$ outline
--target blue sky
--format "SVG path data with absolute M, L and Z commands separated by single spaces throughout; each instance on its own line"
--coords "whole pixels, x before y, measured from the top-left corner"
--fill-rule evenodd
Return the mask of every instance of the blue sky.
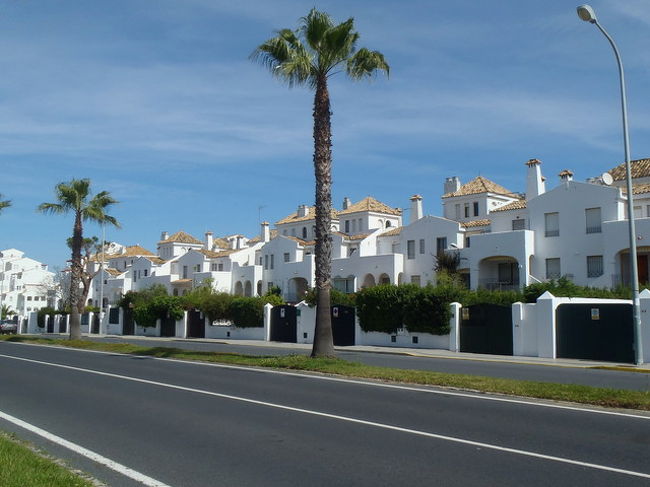
M 201 239 L 207 229 L 220 236 L 241 232 L 251 237 L 259 233 L 259 219 L 275 222 L 295 210 L 298 204 L 313 204 L 311 92 L 305 88 L 288 89 L 247 58 L 254 48 L 282 27 L 294 28 L 314 3 L 297 0 L 250 1 L 214 0 L 57 0 L 0 0 L 0 192 L 14 204 L 0 215 L 0 248 L 15 247 L 52 266 L 61 266 L 70 255 L 64 240 L 71 234 L 72 216 L 46 216 L 34 212 L 39 203 L 53 200 L 55 183 L 88 176 L 96 190 L 109 190 L 120 202 L 112 211 L 124 228 L 107 232 L 107 239 L 126 244 L 140 244 L 154 251 L 161 232 L 183 229 Z M 443 178 L 456 175 L 464 182 L 480 174 L 516 191 L 525 191 L 525 160 L 541 158 L 543 172 L 553 186 L 561 169 L 572 168 L 578 181 L 600 174 L 623 160 L 617 72 L 612 50 L 596 28 L 579 20 L 575 12 L 577 1 L 387 0 L 331 1 L 315 3 L 340 21 L 352 16 L 361 35 L 359 45 L 382 51 L 391 67 L 391 76 L 354 84 L 339 74 L 330 83 L 333 110 L 334 202 L 338 208 L 345 195 L 355 201 L 370 195 L 394 207 L 407 207 L 412 193 L 423 194 L 425 213 L 440 215 Z M 650 157 L 650 6 L 646 0 L 595 1 L 591 4 L 620 47 L 626 68 L 633 158 Z M 86 235 L 99 235 L 98 226 L 87 224 Z

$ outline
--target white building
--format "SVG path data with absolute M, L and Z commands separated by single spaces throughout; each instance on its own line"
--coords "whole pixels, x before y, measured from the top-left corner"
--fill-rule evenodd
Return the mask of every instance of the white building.
M 36 311 L 47 306 L 55 306 L 56 295 L 55 294 L 54 273 L 48 271 L 47 265 L 33 259 L 24 256 L 24 252 L 13 248 L 3 250 L 0 254 L 0 306 L 7 306 L 19 315 L 25 316 L 30 312 Z

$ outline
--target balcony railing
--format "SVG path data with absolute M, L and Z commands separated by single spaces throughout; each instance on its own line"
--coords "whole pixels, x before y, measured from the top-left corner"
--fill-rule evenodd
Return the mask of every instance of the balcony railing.
M 512 280 L 506 281 L 500 281 L 495 278 L 486 278 L 484 279 L 479 279 L 479 287 L 489 290 L 509 291 L 510 290 L 519 290 L 520 288 L 519 283 Z
M 586 233 L 589 234 L 598 233 L 602 233 L 602 229 L 601 225 L 597 225 L 599 226 L 587 226 L 586 229 Z

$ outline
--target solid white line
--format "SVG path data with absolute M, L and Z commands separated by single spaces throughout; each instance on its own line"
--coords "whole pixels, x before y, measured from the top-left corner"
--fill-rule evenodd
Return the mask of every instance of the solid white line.
M 38 435 L 50 441 L 60 445 L 76 453 L 107 467 L 148 487 L 170 487 L 170 486 L 105 457 L 99 454 L 51 433 L 40 428 L 15 417 L 0 411 L 0 418 Z
M 59 350 L 102 354 L 107 355 L 120 355 L 128 357 L 144 357 L 149 359 L 189 365 L 196 365 L 228 369 L 241 370 L 278 375 L 352 384 L 415 392 L 423 392 L 432 394 L 466 398 L 531 406 L 613 416 L 646 420 L 650 420 L 650 415 L 645 415 L 582 407 L 557 404 L 505 397 L 501 397 L 467 392 L 462 392 L 441 388 L 443 389 L 432 389 L 437 386 L 421 387 L 391 384 L 328 376 L 305 373 L 292 372 L 249 366 L 231 365 L 167 358 L 135 355 L 116 352 L 71 348 L 49 345 L 22 343 L 10 343 L 14 345 L 53 348 Z
M 568 464 L 637 477 L 650 479 L 650 473 L 637 472 L 628 470 L 543 454 L 455 437 L 406 428 L 349 417 L 295 407 L 226 394 L 159 382 L 77 367 L 18 357 L 9 356 L 0 354 L 0 356 L 22 361 L 88 373 L 135 382 L 216 397 L 283 410 L 332 419 L 415 435 L 468 445 L 493 450 Z

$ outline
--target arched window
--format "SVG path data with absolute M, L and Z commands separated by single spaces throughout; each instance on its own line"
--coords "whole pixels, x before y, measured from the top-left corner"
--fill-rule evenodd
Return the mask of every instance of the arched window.
M 302 238 L 305 239 L 307 238 L 307 229 L 308 228 L 304 227 L 302 229 Z
M 387 228 L 391 227 L 391 222 L 388 220 L 387 219 L 385 227 Z

